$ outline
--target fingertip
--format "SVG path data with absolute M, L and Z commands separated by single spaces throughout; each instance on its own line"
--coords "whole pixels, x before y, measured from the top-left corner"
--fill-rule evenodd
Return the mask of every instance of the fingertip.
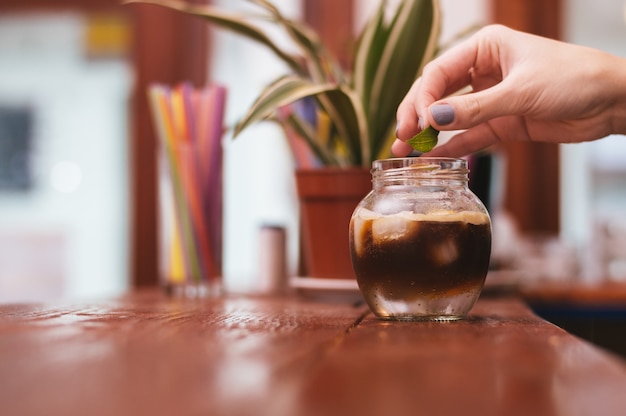
M 420 120 L 414 107 L 405 105 L 401 105 L 398 109 L 396 118 L 397 122 L 396 129 L 396 137 L 401 140 L 408 140 L 420 131 L 421 131 L 420 124 Z
M 426 127 L 426 123 L 424 118 L 422 117 L 418 117 L 418 126 L 420 131 L 424 130 Z
M 391 148 L 391 152 L 394 156 L 399 157 L 403 157 L 407 156 L 412 152 L 413 148 L 407 143 L 406 142 L 399 139 L 396 139 L 392 144 Z
M 396 137 L 402 141 L 405 141 L 411 138 L 416 134 L 423 129 L 422 126 L 423 122 L 414 115 L 411 117 L 404 118 L 397 122 L 396 131 Z

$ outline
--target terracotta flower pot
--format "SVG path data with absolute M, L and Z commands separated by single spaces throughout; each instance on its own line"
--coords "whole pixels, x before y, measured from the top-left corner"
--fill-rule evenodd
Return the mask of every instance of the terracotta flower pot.
M 371 189 L 371 175 L 369 169 L 363 168 L 322 168 L 296 170 L 296 183 L 300 206 L 301 238 L 301 274 L 308 277 L 338 279 L 355 279 L 350 259 L 349 242 L 349 223 L 352 213 L 359 202 Z

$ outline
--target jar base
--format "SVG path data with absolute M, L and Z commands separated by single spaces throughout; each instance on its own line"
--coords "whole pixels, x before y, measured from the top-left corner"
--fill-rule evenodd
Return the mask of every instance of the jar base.
M 386 321 L 416 322 L 432 321 L 435 322 L 452 322 L 462 320 L 467 317 L 464 315 L 388 315 L 386 316 L 376 316 L 380 319 Z
M 463 291 L 454 295 L 450 294 L 443 296 L 426 295 L 410 299 L 389 299 L 379 292 L 369 293 L 371 294 L 363 293 L 365 298 L 373 313 L 379 318 L 383 320 L 406 321 L 452 321 L 464 319 L 478 298 L 482 290 L 482 286 Z

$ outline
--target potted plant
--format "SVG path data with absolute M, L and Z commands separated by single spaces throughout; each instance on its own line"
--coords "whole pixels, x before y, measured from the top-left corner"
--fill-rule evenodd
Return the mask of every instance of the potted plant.
M 246 114 L 234 127 L 234 138 L 247 127 L 262 120 L 275 120 L 283 126 L 295 152 L 305 151 L 307 160 L 314 160 L 312 169 L 300 167 L 296 172 L 296 181 L 301 197 L 302 234 L 304 238 L 302 246 L 306 272 L 317 277 L 345 278 L 352 276 L 347 240 L 347 223 L 356 203 L 371 189 L 369 169 L 373 160 L 386 157 L 395 132 L 395 113 L 398 105 L 424 66 L 437 53 L 440 27 L 440 8 L 437 0 L 403 0 L 388 16 L 387 3 L 383 0 L 375 13 L 370 17 L 357 37 L 350 68 L 343 68 L 322 43 L 314 30 L 303 23 L 287 18 L 269 0 L 249 0 L 259 7 L 259 14 L 238 14 L 226 13 L 212 6 L 192 4 L 181 0 L 129 0 L 135 2 L 156 4 L 205 19 L 212 24 L 263 44 L 288 65 L 290 71 L 266 86 Z M 281 48 L 256 22 L 273 22 L 289 36 L 297 52 L 293 53 Z M 333 198 L 342 212 L 336 216 L 329 215 L 321 208 L 322 202 Z M 326 224 L 308 226 L 306 220 L 322 219 Z M 323 251 L 321 260 L 312 260 L 313 252 Z M 337 228 L 342 237 L 334 237 L 329 231 Z M 331 196 L 320 195 L 328 190 Z M 314 242 L 321 248 L 314 248 Z

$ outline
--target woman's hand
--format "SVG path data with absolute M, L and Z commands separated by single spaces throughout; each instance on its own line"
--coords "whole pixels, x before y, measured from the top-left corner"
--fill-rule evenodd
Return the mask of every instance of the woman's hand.
M 520 32 L 498 25 L 493 25 L 484 28 L 464 42 L 449 50 L 426 66 L 421 77 L 415 82 L 399 106 L 397 113 L 397 139 L 391 150 L 397 156 L 407 155 L 412 150 L 406 141 L 428 125 L 440 130 L 464 130 L 446 143 L 433 149 L 428 155 L 459 157 L 482 149 L 500 141 L 517 140 L 552 142 L 577 142 L 593 140 L 615 133 L 626 133 L 626 60 L 594 49 L 565 43 Z M 468 87 L 472 88 L 469 93 L 450 95 Z

